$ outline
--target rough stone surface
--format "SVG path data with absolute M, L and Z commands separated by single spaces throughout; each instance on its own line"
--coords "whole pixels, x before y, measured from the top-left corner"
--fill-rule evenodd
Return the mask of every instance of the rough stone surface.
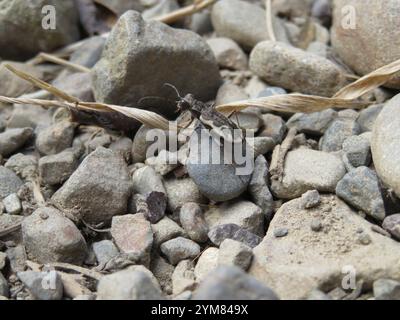
M 158 248 L 161 244 L 167 241 L 177 237 L 185 236 L 185 232 L 179 225 L 169 218 L 165 217 L 155 224 L 152 224 L 152 228 L 154 235 L 154 246 Z
M 341 69 L 329 60 L 319 56 L 311 54 L 283 43 L 268 41 L 263 41 L 254 48 L 250 56 L 250 69 L 267 83 L 297 92 L 332 97 L 345 83 L 345 79 Z
M 174 271 L 174 267 L 170 264 L 163 258 L 157 255 L 152 257 L 150 267 L 151 272 L 153 273 L 155 277 L 158 281 L 162 289 L 166 294 L 170 294 L 173 292 L 172 289 L 172 276 Z
M 254 256 L 250 274 L 267 284 L 283 299 L 296 299 L 305 298 L 314 288 L 321 288 L 324 292 L 328 292 L 337 286 L 341 286 L 343 275 L 342 271 L 344 266 L 353 266 L 357 272 L 357 280 L 363 280 L 366 287 L 371 286 L 374 281 L 381 278 L 400 279 L 399 267 L 400 245 L 391 239 L 371 230 L 372 224 L 361 217 L 335 196 L 323 196 L 319 207 L 311 210 L 302 209 L 302 199 L 296 199 L 285 204 L 278 210 L 262 243 L 253 250 Z M 310 223 L 317 217 L 322 220 L 323 232 L 310 232 Z M 273 234 L 273 229 L 287 227 L 290 231 L 285 238 L 276 238 Z M 370 238 L 369 244 L 363 243 L 361 239 L 363 235 Z
M 253 255 L 252 248 L 240 242 L 230 239 L 225 239 L 221 244 L 219 249 L 218 260 L 218 265 L 236 266 L 240 268 L 245 271 L 249 268 Z
M 53 208 L 47 207 L 37 209 L 31 216 L 24 219 L 22 223 L 22 233 L 25 246 L 28 252 L 33 256 L 35 260 L 41 263 L 60 262 L 66 262 L 80 265 L 86 257 L 87 252 L 87 248 L 85 240 L 78 229 L 69 219 L 65 218 L 61 212 Z
M 32 128 L 17 128 L 13 129 L 9 129 L 2 133 L 0 133 L 0 154 L 4 157 L 9 156 L 25 145 L 26 142 L 33 136 L 33 132 Z
M 138 214 L 132 215 L 127 215 L 112 217 L 111 234 L 117 246 L 122 252 L 136 256 L 144 259 L 142 260 L 149 262 L 151 249 L 153 244 L 153 232 L 150 224 L 146 219 L 143 214 Z
M 119 254 L 119 250 L 118 249 L 112 241 L 108 240 L 101 240 L 103 241 L 96 242 L 92 244 L 93 251 L 96 257 L 96 259 L 99 265 L 104 265 Z
M 235 41 L 247 50 L 251 50 L 258 42 L 269 39 L 266 22 L 266 11 L 257 5 L 238 0 L 221 0 L 213 6 L 211 17 L 213 26 L 219 37 L 226 37 Z M 273 23 L 277 39 L 284 42 L 289 42 L 284 25 L 278 18 L 274 18 Z
M 235 70 L 246 70 L 248 65 L 248 61 L 247 57 L 243 51 L 236 42 L 229 38 L 222 38 L 213 38 L 208 40 L 207 42 L 213 52 L 220 67 L 228 68 Z
M 313 208 L 319 205 L 320 203 L 320 195 L 318 191 L 316 190 L 312 190 L 308 191 L 301 196 L 303 203 L 303 208 L 308 209 Z
M 322 136 L 325 132 L 329 126 L 332 121 L 337 117 L 337 112 L 332 109 L 328 109 L 323 111 L 308 114 L 306 113 L 297 113 L 288 120 L 286 124 L 288 128 L 296 127 L 299 132 L 302 133 L 314 135 L 318 136 Z
M 55 271 L 43 272 L 27 271 L 22 272 L 18 272 L 17 275 L 19 279 L 28 289 L 35 298 L 39 300 L 61 300 L 63 296 L 63 284 L 60 275 Z
M 385 217 L 385 211 L 384 204 L 380 190 L 377 177 L 374 171 L 366 167 L 359 167 L 345 175 L 341 181 L 337 185 L 336 190 L 336 194 L 351 205 L 363 211 L 374 218 L 382 221 Z
M 152 278 L 147 274 L 141 271 L 136 271 L 129 268 L 128 269 L 121 271 L 102 277 L 98 284 L 97 291 L 97 300 L 162 300 L 163 298 L 160 288 L 155 285 Z
M 197 283 L 195 278 L 194 269 L 194 263 L 190 260 L 184 260 L 179 262 L 174 271 L 172 276 L 173 294 L 177 295 L 187 290 L 192 290 L 196 287 Z
M 371 147 L 372 155 L 376 171 L 380 179 L 388 186 L 393 189 L 396 194 L 400 197 L 400 116 L 398 109 L 400 102 L 400 95 L 397 95 L 386 103 L 384 108 L 378 117 L 375 124 L 372 136 Z
M 3 201 L 2 201 L 6 212 L 13 215 L 20 214 L 22 210 L 22 207 L 21 202 L 17 195 L 18 194 L 13 193 L 3 199 Z
M 278 298 L 276 294 L 269 288 L 260 282 L 245 273 L 240 269 L 236 267 L 220 266 L 214 273 L 210 275 L 200 284 L 199 288 L 195 291 L 193 299 L 196 300 L 277 300 Z
M 135 193 L 139 193 L 143 195 L 146 195 L 153 191 L 160 192 L 165 194 L 166 192 L 163 183 L 161 175 L 156 172 L 151 166 L 145 166 L 138 169 L 134 172 L 132 179 L 133 185 L 133 189 Z
M 370 1 L 366 7 L 362 1 L 354 0 L 335 0 L 334 3 L 332 37 L 332 43 L 333 47 L 343 61 L 347 65 L 361 75 L 369 73 L 400 58 L 400 38 L 395 36 L 397 31 L 400 27 L 400 22 L 398 18 L 400 13 L 400 9 L 396 0 L 381 1 L 377 0 Z M 389 85 L 400 88 L 400 78 L 396 77 Z M 356 19 L 356 28 L 349 28 L 349 18 Z M 344 17 L 342 11 L 345 6 L 351 6 L 352 10 L 349 16 L 349 10 L 345 11 L 348 15 Z M 365 43 L 370 44 L 365 47 Z
M 165 242 L 160 246 L 161 251 L 168 259 L 171 264 L 175 265 L 181 261 L 187 259 L 192 259 L 199 255 L 200 251 L 200 246 L 196 243 L 191 240 L 181 237 L 177 237 L 179 238 L 172 239 Z
M 392 235 L 395 239 L 400 240 L 400 214 L 396 214 L 389 216 L 384 219 L 382 227 Z
M 138 12 L 128 11 L 122 16 L 114 27 L 108 39 L 101 59 L 95 66 L 92 73 L 93 79 L 93 89 L 97 101 L 132 107 L 138 106 L 138 101 L 145 96 L 161 96 L 168 98 L 175 99 L 175 92 L 162 87 L 164 83 L 173 83 L 182 94 L 191 93 L 201 100 L 206 101 L 213 98 L 220 84 L 220 76 L 218 70 L 218 66 L 210 48 L 200 36 L 188 30 L 175 29 L 156 21 L 144 21 Z M 175 111 L 175 105 L 171 105 L 168 111 L 164 108 L 158 110 L 170 113 Z M 191 81 L 187 81 L 181 74 L 191 74 Z
M 281 117 L 271 114 L 266 114 L 262 116 L 263 122 L 263 128 L 259 136 L 270 137 L 273 139 L 276 144 L 277 144 L 281 143 L 283 139 L 287 129 L 286 125 L 284 121 Z
M 72 174 L 78 166 L 78 162 L 73 151 L 65 151 L 58 154 L 54 155 L 45 156 L 39 159 L 39 175 L 42 183 L 48 185 L 56 185 L 61 184 L 67 180 Z
M 219 250 L 218 248 L 211 247 L 207 249 L 203 251 L 203 252 L 200 256 L 194 269 L 194 272 L 196 277 L 196 281 L 199 282 L 203 281 L 210 274 L 215 271 L 215 270 L 218 266 L 218 262 Z
M 229 224 L 235 224 L 242 228 L 255 234 L 261 236 L 264 234 L 264 216 L 260 207 L 250 202 L 237 200 L 237 201 L 225 202 L 218 206 L 211 207 L 204 214 L 205 219 L 209 225 L 210 229 L 220 225 Z
M 362 132 L 367 132 L 372 131 L 376 120 L 383 108 L 383 107 L 382 103 L 378 105 L 373 105 L 360 111 L 357 121 L 360 126 Z
M 36 139 L 36 147 L 41 154 L 46 155 L 50 155 L 59 153 L 64 150 L 72 146 L 73 138 L 76 125 L 68 121 L 62 121 L 54 124 L 44 130 L 40 131 Z
M 249 186 L 248 191 L 254 202 L 258 207 L 260 207 L 265 217 L 269 219 L 273 211 L 273 204 L 274 206 L 273 197 L 269 188 L 269 181 L 268 177 L 269 171 L 268 164 L 264 156 L 260 155 L 255 160 L 254 170 Z
M 374 295 L 376 300 L 400 300 L 400 282 L 388 279 L 377 279 L 373 284 L 373 289 Z
M 206 204 L 206 199 L 200 192 L 198 187 L 192 179 L 188 178 L 182 179 L 168 179 L 164 180 L 164 184 L 168 198 L 168 205 L 169 209 L 173 212 L 181 208 L 182 205 L 188 202 L 192 202 L 200 204 Z
M 247 245 L 252 248 L 256 246 L 261 242 L 262 238 L 246 230 L 241 228 L 235 224 L 224 224 L 222 225 L 218 225 L 214 227 L 209 231 L 208 235 L 211 242 L 218 246 L 226 239 L 232 239 L 243 243 Z
M 340 159 L 333 155 L 324 152 L 305 149 L 298 149 L 287 154 L 284 169 L 284 174 L 282 183 L 277 183 L 273 182 L 272 186 L 272 190 L 279 198 L 288 199 L 292 199 L 300 196 L 307 191 L 315 189 L 322 192 L 334 192 L 337 184 L 346 172 L 344 165 Z
M 59 204 L 63 209 L 73 214 L 82 216 L 86 222 L 93 223 L 103 222 L 110 219 L 115 215 L 126 213 L 128 199 L 131 194 L 131 185 L 127 165 L 121 156 L 116 155 L 111 151 L 103 148 L 99 148 L 83 160 L 78 168 L 61 188 L 53 195 L 52 200 Z
M 181 207 L 179 218 L 180 218 L 180 222 L 182 226 L 187 233 L 190 239 L 196 242 L 201 243 L 208 241 L 208 226 L 204 218 L 204 215 L 199 205 L 195 203 L 189 202 L 191 203 L 186 203 Z
M 370 164 L 371 158 L 370 145 L 370 141 L 366 138 L 362 136 L 351 136 L 344 141 L 343 146 L 343 150 L 348 160 L 353 167 L 367 166 Z
M 351 119 L 346 119 L 340 118 L 342 119 L 337 119 L 332 122 L 326 131 L 324 135 L 320 141 L 320 150 L 327 152 L 333 152 L 342 150 L 343 142 L 348 138 L 352 136 L 359 135 L 361 131 L 359 124 L 355 120 Z
M 12 171 L 8 169 L 3 166 L 0 166 L 0 199 L 2 199 L 13 193 L 16 193 L 22 185 L 23 183 L 17 175 Z
M 32 3 L 22 0 L 1 1 L 0 14 L 0 45 L 3 49 L 0 55 L 3 58 L 16 59 L 27 59 L 40 52 L 51 52 L 68 44 L 79 40 L 78 13 L 73 2 L 58 0 L 39 0 Z M 54 30 L 47 30 L 42 27 L 42 20 L 48 16 L 49 12 L 42 9 L 47 5 L 53 5 L 57 14 L 57 28 Z M 44 21 L 48 24 L 48 18 Z M 16 37 L 17 33 L 20 36 Z
M 204 130 L 202 126 L 198 126 L 195 131 L 190 140 L 190 151 L 188 160 L 186 165 L 189 175 L 198 187 L 202 194 L 211 200 L 216 201 L 227 201 L 236 198 L 246 190 L 251 178 L 252 168 L 252 159 L 250 159 L 250 152 L 246 152 L 246 156 L 241 161 L 247 161 L 243 164 L 251 168 L 245 168 L 241 163 L 240 167 L 232 162 L 225 161 L 224 153 L 225 149 L 223 145 L 219 145 L 213 137 Z M 232 148 L 238 148 L 242 145 L 232 145 Z M 205 143 L 203 139 L 209 139 Z
M 7 298 L 9 295 L 9 287 L 7 281 L 4 277 L 2 273 L 0 271 L 0 296 L 3 296 Z
M 26 155 L 19 153 L 10 157 L 7 161 L 4 166 L 9 169 L 13 171 L 21 178 L 25 180 L 30 180 L 38 176 L 38 162 L 37 158 L 33 155 Z

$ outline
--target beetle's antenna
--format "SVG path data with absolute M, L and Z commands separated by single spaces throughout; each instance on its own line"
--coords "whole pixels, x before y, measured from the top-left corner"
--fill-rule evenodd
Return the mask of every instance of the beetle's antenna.
M 164 83 L 163 86 L 166 86 L 171 88 L 174 89 L 175 93 L 176 91 L 177 96 L 179 99 L 183 99 L 180 94 L 177 88 L 173 85 L 169 83 Z

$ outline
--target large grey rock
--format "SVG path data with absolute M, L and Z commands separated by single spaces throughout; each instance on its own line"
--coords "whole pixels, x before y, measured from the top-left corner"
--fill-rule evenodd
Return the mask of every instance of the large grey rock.
M 40 272 L 30 271 L 18 272 L 17 275 L 19 279 L 26 287 L 35 298 L 39 300 L 61 300 L 63 296 L 63 283 L 60 276 L 56 271 L 53 270 L 48 272 Z
M 32 128 L 17 128 L 13 129 L 9 129 L 2 133 L 0 133 L 0 153 L 3 157 L 7 157 L 11 155 L 19 149 L 24 146 L 25 143 L 33 136 L 33 132 Z
M 22 223 L 22 232 L 24 244 L 28 252 L 33 256 L 35 260 L 41 263 L 60 262 L 66 262 L 80 265 L 85 259 L 87 252 L 87 248 L 85 240 L 77 227 L 59 211 L 53 208 L 47 207 L 37 209 L 31 216 L 24 219 Z
M 266 16 L 265 10 L 258 6 L 257 5 L 238 0 L 223 0 L 218 2 L 213 6 L 212 13 L 212 22 L 215 30 L 220 37 L 226 37 L 234 40 L 244 48 L 247 50 L 251 50 L 258 42 L 270 39 L 267 31 Z M 274 18 L 273 21 L 274 30 L 278 41 L 289 42 L 284 25 L 278 18 Z
M 16 193 L 23 184 L 23 183 L 20 179 L 14 172 L 9 169 L 5 168 L 4 166 L 0 166 L 0 199 L 2 199 L 13 193 Z
M 176 93 L 172 90 L 163 87 L 163 83 L 170 83 L 177 87 L 181 94 L 191 93 L 204 102 L 213 98 L 220 84 L 220 77 L 217 63 L 210 49 L 201 37 L 191 31 L 175 29 L 156 21 L 145 22 L 138 12 L 127 11 L 119 20 L 112 30 L 105 47 L 102 58 L 95 66 L 92 73 L 93 79 L 93 85 L 96 101 L 134 107 L 138 106 L 138 101 L 145 96 L 159 96 L 176 100 Z M 171 113 L 175 111 L 176 106 L 171 104 L 169 109 L 164 109 L 169 106 L 164 101 L 164 107 L 158 111 Z M 190 76 L 190 81 L 180 75 L 183 74 Z
M 371 149 L 375 168 L 380 179 L 388 186 L 400 197 L 400 115 L 398 111 L 398 108 L 400 104 L 400 95 L 397 95 L 387 103 L 376 120 L 372 136 Z
M 21 59 L 26 59 L 40 52 L 51 52 L 58 48 L 79 40 L 79 36 L 78 14 L 74 2 L 59 0 L 38 0 L 33 2 L 29 2 L 22 0 L 7 0 L 1 1 L 0 14 L 0 47 L 3 47 L 0 57 L 17 60 Z M 48 29 L 44 28 L 42 22 L 46 25 L 49 21 L 47 16 L 49 12 L 45 10 L 47 5 L 53 6 L 55 11 L 56 25 L 56 29 Z
M 196 128 L 190 140 L 190 152 L 186 165 L 189 175 L 198 187 L 202 194 L 211 200 L 216 201 L 227 201 L 235 198 L 242 194 L 247 188 L 250 181 L 253 170 L 253 156 L 250 151 L 250 147 L 246 148 L 247 144 L 238 143 L 230 144 L 233 150 L 227 152 L 231 152 L 232 161 L 225 154 L 226 149 L 224 144 L 219 145 L 214 137 L 209 133 L 199 124 Z M 243 159 L 235 159 L 235 155 L 239 154 L 239 151 L 234 151 L 240 148 L 247 149 Z
M 84 160 L 78 168 L 57 192 L 53 195 L 52 200 L 59 205 L 65 210 L 76 216 L 80 216 L 90 223 L 99 223 L 109 220 L 115 215 L 126 213 L 127 207 L 128 199 L 131 194 L 131 185 L 127 165 L 121 156 L 116 155 L 111 151 L 103 148 L 99 148 L 88 156 Z
M 346 83 L 346 79 L 340 68 L 328 59 L 315 55 L 280 42 L 267 41 L 263 41 L 254 48 L 250 56 L 250 69 L 267 83 L 297 92 L 331 97 Z
M 211 229 L 217 226 L 227 224 L 235 224 L 243 229 L 260 236 L 264 235 L 264 216 L 261 208 L 251 202 L 238 200 L 238 201 L 225 202 L 220 205 L 210 207 L 204 214 L 205 219 Z
M 374 218 L 382 221 L 385 217 L 385 211 L 384 204 L 380 190 L 377 177 L 374 171 L 366 167 L 360 167 L 351 171 L 343 177 L 343 178 L 337 185 L 336 190 L 336 194 L 341 198 L 351 205 L 363 211 Z
M 271 289 L 247 274 L 240 269 L 236 267 L 220 266 L 216 271 L 211 274 L 203 281 L 195 292 L 193 299 L 196 300 L 278 300 L 277 296 Z
M 361 75 L 369 73 L 400 58 L 400 39 L 396 36 L 396 32 L 400 27 L 400 22 L 398 18 L 400 11 L 397 0 L 380 1 L 378 0 L 371 0 L 366 7 L 364 2 L 356 0 L 335 0 L 333 13 L 332 42 L 333 47 L 344 63 Z M 390 86 L 400 88 L 400 79 L 398 75 L 396 79 L 390 82 Z M 368 42 L 368 46 L 364 45 Z
M 128 269 L 104 276 L 99 281 L 97 289 L 97 300 L 159 300 L 163 299 L 160 288 L 155 285 L 152 278 L 147 273 L 129 268 Z
M 396 280 L 400 279 L 400 245 L 391 239 L 375 232 L 370 229 L 373 225 L 353 211 L 342 201 L 336 196 L 322 196 L 321 205 L 313 209 L 302 209 L 302 199 L 297 199 L 286 203 L 278 210 L 262 243 L 253 250 L 254 256 L 252 265 L 249 272 L 258 279 L 269 285 L 283 299 L 297 299 L 306 298 L 311 291 L 317 288 L 327 292 L 341 285 L 344 276 L 349 274 L 347 270 L 355 270 L 358 281 L 363 280 L 366 287 L 370 287 L 374 281 L 380 278 L 388 278 Z M 285 227 L 290 231 L 285 238 L 275 238 L 273 230 Z M 321 220 L 322 232 L 312 232 L 309 227 L 316 218 Z
M 337 184 L 342 178 L 346 172 L 343 162 L 335 156 L 325 152 L 306 149 L 299 149 L 294 151 L 289 152 L 286 157 L 282 182 L 273 181 L 272 186 L 272 191 L 276 194 L 278 198 L 288 199 L 292 199 L 300 196 L 307 191 L 316 189 L 323 192 L 334 192 Z

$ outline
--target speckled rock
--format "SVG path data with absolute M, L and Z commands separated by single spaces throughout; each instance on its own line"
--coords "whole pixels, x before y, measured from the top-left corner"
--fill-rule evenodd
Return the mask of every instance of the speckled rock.
M 181 261 L 187 259 L 192 259 L 196 257 L 200 254 L 200 246 L 193 241 L 182 237 L 178 237 L 165 242 L 160 246 L 161 251 L 168 259 L 171 264 L 175 265 Z
M 42 183 L 49 185 L 56 185 L 61 184 L 67 180 L 72 174 L 78 166 L 78 162 L 73 151 L 65 151 L 58 154 L 54 155 L 45 156 L 39 159 L 39 175 Z
M 196 282 L 200 282 L 205 279 L 208 275 L 215 271 L 215 270 L 218 266 L 219 249 L 214 247 L 211 247 L 207 249 L 203 251 L 203 252 L 200 256 L 194 269 L 194 273 L 196 277 Z
M 13 154 L 19 149 L 24 146 L 24 145 L 29 139 L 33 137 L 33 132 L 32 128 L 16 128 L 14 129 L 9 129 L 2 133 L 0 133 L 0 153 L 3 157 L 7 157 Z
M 253 256 L 252 249 L 248 246 L 240 242 L 230 239 L 225 239 L 221 244 L 219 249 L 218 258 L 218 265 L 236 266 L 240 268 L 245 271 L 249 268 Z
M 337 112 L 332 109 L 328 109 L 323 111 L 308 114 L 306 113 L 297 113 L 288 120 L 286 124 L 288 128 L 296 127 L 298 131 L 302 133 L 314 135 L 319 136 L 323 135 L 331 123 L 337 116 Z
M 371 286 L 374 281 L 380 278 L 400 279 L 399 263 L 400 251 L 400 245 L 391 239 L 371 230 L 371 224 L 352 210 L 336 196 L 323 196 L 319 207 L 311 210 L 301 208 L 302 200 L 298 199 L 286 203 L 278 210 L 262 243 L 253 250 L 255 256 L 249 273 L 271 287 L 283 299 L 297 299 L 306 298 L 311 291 L 318 287 L 328 291 L 341 285 L 343 277 L 342 271 L 344 266 L 353 266 L 357 273 L 357 280 L 363 280 L 366 286 Z M 324 232 L 310 232 L 310 224 L 317 217 L 321 219 Z M 289 229 L 288 235 L 283 238 L 276 238 L 273 234 L 273 230 L 279 227 L 285 227 Z M 364 237 L 369 238 L 368 242 L 362 241 Z
M 41 154 L 45 155 L 49 155 L 56 154 L 66 149 L 71 147 L 72 145 L 76 124 L 72 123 L 68 121 L 61 121 L 63 122 L 58 122 L 43 130 L 39 132 L 38 136 L 36 138 L 36 147 Z
M 321 151 L 330 152 L 340 151 L 343 146 L 343 142 L 348 138 L 352 136 L 358 135 L 361 133 L 361 129 L 359 125 L 355 120 L 347 118 L 340 118 L 333 121 L 325 132 L 319 143 Z
M 207 42 L 213 52 L 220 67 L 236 70 L 246 70 L 248 65 L 248 61 L 247 57 L 243 51 L 236 42 L 229 38 L 220 37 L 222 38 L 210 38 Z
M 196 242 L 201 243 L 208 241 L 208 226 L 204 218 L 204 215 L 201 208 L 197 203 L 190 202 L 185 204 L 181 207 L 179 218 L 180 216 L 180 222 L 182 226 L 188 234 L 189 238 Z
M 11 170 L 4 167 L 5 166 L 0 166 L 0 199 L 2 199 L 9 195 L 13 193 L 16 193 L 22 185 L 23 183 L 19 177 L 12 171 Z

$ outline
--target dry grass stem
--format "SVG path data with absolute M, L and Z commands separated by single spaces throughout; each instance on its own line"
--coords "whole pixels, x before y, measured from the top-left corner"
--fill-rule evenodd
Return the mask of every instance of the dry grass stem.
M 276 38 L 273 26 L 273 22 L 272 5 L 272 1 L 270 0 L 266 0 L 266 15 L 267 29 L 270 41 L 276 41 Z

